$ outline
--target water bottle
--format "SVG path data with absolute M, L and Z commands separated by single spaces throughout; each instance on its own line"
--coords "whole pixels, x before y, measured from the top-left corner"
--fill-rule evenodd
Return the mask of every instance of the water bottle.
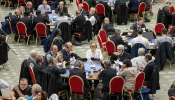
M 119 65 L 117 63 L 116 67 L 116 69 L 119 73 Z
M 91 70 L 90 71 L 92 76 L 93 74 L 93 66 L 91 66 Z

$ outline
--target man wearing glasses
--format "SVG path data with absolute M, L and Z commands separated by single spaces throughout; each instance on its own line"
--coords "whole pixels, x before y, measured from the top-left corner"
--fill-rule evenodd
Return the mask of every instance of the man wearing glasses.
M 118 61 L 122 62 L 126 59 L 131 59 L 130 54 L 124 51 L 124 46 L 122 45 L 118 45 L 117 48 L 117 52 L 114 52 L 111 57 L 110 60 L 113 61 Z

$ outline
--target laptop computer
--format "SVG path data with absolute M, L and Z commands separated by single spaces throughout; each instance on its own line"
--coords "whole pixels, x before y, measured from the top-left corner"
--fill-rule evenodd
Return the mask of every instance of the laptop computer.
M 150 42 L 152 39 L 155 39 L 154 34 L 153 32 L 143 32 L 143 37 L 147 38 Z

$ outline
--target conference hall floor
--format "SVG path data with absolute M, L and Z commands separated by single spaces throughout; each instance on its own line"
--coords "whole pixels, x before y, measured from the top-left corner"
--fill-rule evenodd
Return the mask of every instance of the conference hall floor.
M 38 51 L 38 54 L 43 55 L 45 55 L 43 49 L 44 48 L 40 45 L 38 45 L 36 46 L 34 42 L 31 41 L 30 45 L 28 46 L 23 42 L 18 44 L 18 46 L 14 40 L 9 40 L 8 43 L 11 49 L 8 54 L 9 54 L 9 59 L 7 63 L 6 62 L 5 67 L 4 69 L 1 65 L 0 68 L 0 79 L 2 79 L 6 81 L 11 85 L 17 85 L 18 83 L 20 71 L 21 64 L 23 60 L 29 57 L 29 51 L 32 49 L 34 49 Z M 163 71 L 160 71 L 160 83 L 161 89 L 157 91 L 153 98 L 152 96 L 150 97 L 154 100 L 168 100 L 168 96 L 167 93 L 170 86 L 173 82 L 175 79 L 175 65 L 172 65 L 172 68 L 169 68 L 169 64 L 168 66 L 167 64 Z M 151 30 L 152 30 L 156 23 L 157 13 L 159 8 L 162 8 L 165 4 L 166 1 L 159 0 L 155 0 L 157 1 L 153 6 L 153 12 L 154 14 L 151 20 L 151 22 L 146 23 L 147 28 Z M 85 44 L 81 46 L 73 46 L 73 48 L 81 57 L 85 57 L 85 54 L 86 52 L 89 48 L 89 44 Z M 4 21 L 4 17 L 10 12 L 15 12 L 13 11 L 12 11 L 3 5 L 0 5 L 0 21 Z M 133 23 L 128 21 L 128 24 L 126 25 L 118 25 L 114 24 L 115 28 L 121 29 L 122 32 L 128 31 L 126 30 L 129 29 L 132 24 Z M 67 5 L 68 7 L 69 14 L 74 14 L 77 8 L 74 1 L 74 3 Z M 4 89 L 3 91 L 2 89 L 3 95 L 8 96 L 9 96 L 10 90 L 11 89 Z M 175 5 L 175 0 L 168 0 L 172 2 L 172 5 Z M 97 42 L 97 40 L 95 36 L 93 40 L 93 41 Z M 95 96 L 97 96 L 100 94 L 96 93 Z M 95 91 L 98 91 L 98 87 L 97 90 Z M 86 40 L 85 42 L 87 42 Z M 99 49 L 99 46 L 98 47 Z

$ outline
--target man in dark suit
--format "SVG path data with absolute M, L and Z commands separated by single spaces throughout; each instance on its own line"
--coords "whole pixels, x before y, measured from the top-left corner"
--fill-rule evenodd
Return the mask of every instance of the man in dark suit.
M 88 81 L 86 78 L 86 74 L 83 69 L 83 62 L 79 60 L 78 59 L 75 63 L 75 67 L 76 68 L 70 69 L 70 73 L 69 77 L 74 76 L 72 75 L 76 75 L 80 77 L 81 77 L 84 83 L 84 95 L 83 93 L 84 99 L 88 100 L 88 90 L 90 89 Z
M 35 79 L 36 77 L 37 84 L 41 85 L 42 77 L 43 74 L 46 67 L 43 66 L 44 59 L 43 56 L 37 56 L 36 60 L 36 64 L 34 64 L 33 70 L 35 74 Z
M 89 7 L 89 8 L 97 6 L 96 5 L 96 0 L 84 0 L 88 3 Z
M 81 14 L 79 10 L 77 10 L 76 13 L 76 18 L 72 21 L 72 25 L 76 28 L 73 28 L 73 31 L 76 32 L 82 32 L 83 26 L 86 20 L 84 16 L 82 15 Z
M 12 30 L 15 34 L 19 34 L 18 33 L 16 25 L 19 21 L 20 17 L 20 11 L 19 10 L 15 10 L 15 16 L 14 14 L 11 18 L 11 24 Z
M 108 3 L 103 1 L 104 0 L 99 0 L 98 4 L 103 4 L 105 8 L 105 16 L 109 18 L 110 19 L 111 19 L 112 13 L 110 6 L 108 6 Z
M 60 12 L 60 11 L 64 12 L 65 15 L 68 15 L 68 11 L 67 7 L 64 6 L 64 2 L 62 1 L 60 1 L 58 6 L 55 10 L 56 12 Z
M 30 1 L 29 0 L 26 4 L 25 11 L 27 11 L 31 13 L 33 12 L 32 2 Z
M 71 60 L 69 59 L 74 57 L 76 59 L 80 58 L 76 53 L 76 52 L 72 50 L 72 43 L 68 42 L 65 44 L 65 49 L 64 49 L 61 51 L 63 56 L 64 61 L 69 61 Z
M 87 16 L 87 12 L 83 9 L 83 4 L 82 3 L 78 5 L 78 10 L 80 11 L 81 15 L 86 16 Z
M 128 42 L 124 42 L 124 41 L 120 35 L 121 31 L 118 29 L 116 29 L 115 32 L 115 34 L 111 37 L 110 38 L 111 41 L 113 41 L 116 47 L 116 51 L 117 49 L 117 47 L 119 44 L 126 45 L 128 44 Z
M 111 61 L 107 60 L 108 61 L 104 61 L 104 65 L 105 69 L 101 71 L 101 70 L 98 70 L 102 72 L 99 73 L 98 77 L 100 77 L 98 78 L 102 80 L 103 86 L 102 90 L 104 90 L 106 92 L 110 91 L 109 90 L 109 83 L 111 79 L 115 76 L 116 76 L 117 72 L 116 69 L 111 68 L 112 64 Z M 104 99 L 102 100 L 106 100 L 108 99 Z
M 36 16 L 33 20 L 33 24 L 35 27 L 37 23 L 44 23 L 46 26 L 46 23 L 50 23 L 50 20 L 49 22 L 48 17 L 47 19 L 45 15 L 44 17 L 41 13 L 41 11 L 37 10 L 36 11 L 37 18 Z
M 27 60 L 27 65 L 33 67 L 34 67 L 35 62 L 36 64 L 37 51 L 33 50 L 30 51 L 30 56 Z
M 139 6 L 140 2 L 139 0 L 130 0 L 129 4 L 128 5 L 129 9 L 129 13 L 137 13 L 138 11 Z
M 60 74 L 64 74 L 66 71 L 65 62 L 62 63 L 62 67 L 59 67 L 58 69 L 57 64 L 57 59 L 52 57 L 50 57 L 49 61 L 48 59 L 49 65 L 46 67 L 45 72 L 47 73 L 51 73 L 54 77 L 56 81 L 57 90 L 63 90 L 67 89 L 68 91 L 69 88 L 68 83 L 65 82 L 64 83 Z
M 151 54 L 146 54 L 145 57 L 145 59 L 147 63 L 147 65 L 146 65 L 144 70 L 143 71 L 145 74 L 145 82 L 149 82 L 152 75 L 153 70 L 156 65 L 155 64 L 152 60 L 152 58 Z
M 110 24 L 109 19 L 110 18 L 105 17 L 107 18 L 104 18 L 103 30 L 104 29 L 106 32 L 108 37 L 109 36 L 114 35 L 115 34 L 115 30 L 112 24 Z
M 110 60 L 112 61 L 116 61 L 117 60 L 122 62 L 126 59 L 131 59 L 131 58 L 130 54 L 124 51 L 124 46 L 122 45 L 118 45 L 117 48 L 117 52 L 114 52 L 111 56 Z
M 25 12 L 24 13 L 24 17 L 19 20 L 19 21 L 24 23 L 27 29 L 27 34 L 34 34 L 33 29 L 32 20 L 29 16 L 30 14 L 31 13 L 27 11 Z

